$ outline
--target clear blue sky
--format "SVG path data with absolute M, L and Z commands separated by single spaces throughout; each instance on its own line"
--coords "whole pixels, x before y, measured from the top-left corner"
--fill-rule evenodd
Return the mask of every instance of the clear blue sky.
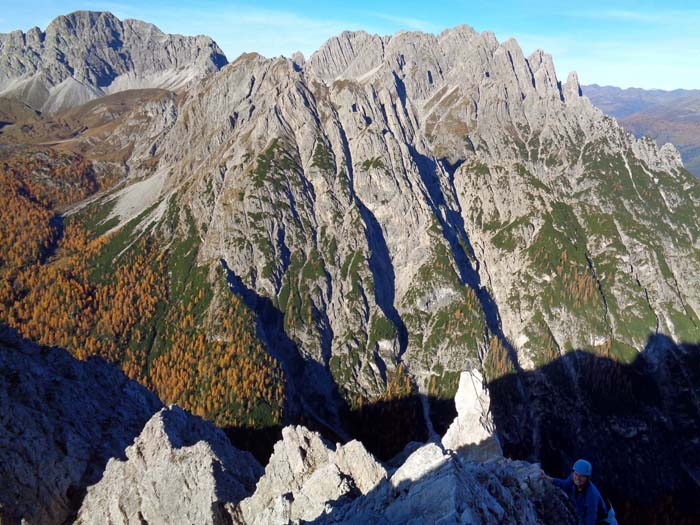
M 547 0 L 472 0 L 374 1 L 362 0 L 338 2 L 306 1 L 266 1 L 246 2 L 159 0 L 75 1 L 0 0 L 0 33 L 37 26 L 43 29 L 57 15 L 80 9 L 107 10 L 122 18 L 137 18 L 153 23 L 166 32 L 185 34 L 206 34 L 213 37 L 231 60 L 243 52 L 256 51 L 266 56 L 289 55 L 298 49 L 308 56 L 328 38 L 346 29 L 360 29 L 379 34 L 391 34 L 403 29 L 437 33 L 445 28 L 465 23 L 480 31 L 491 30 L 501 41 L 515 36 L 526 54 L 539 47 L 553 55 L 559 78 L 564 80 L 569 70 L 577 70 L 583 84 L 597 83 L 624 87 L 700 89 L 700 0 L 637 0 L 566 2 Z

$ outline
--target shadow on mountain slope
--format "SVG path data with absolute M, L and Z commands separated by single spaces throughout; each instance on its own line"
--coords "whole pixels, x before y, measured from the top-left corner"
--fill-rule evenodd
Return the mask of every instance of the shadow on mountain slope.
M 96 356 L 80 362 L 62 348 L 41 346 L 21 337 L 14 329 L 0 323 L 0 510 L 5 509 L 34 523 L 62 523 L 78 509 L 88 486 L 100 480 L 109 458 L 125 459 L 124 451 L 141 432 L 148 419 L 163 406 L 154 394 L 130 379 L 117 367 Z
M 460 281 L 463 285 L 468 286 L 473 290 L 481 306 L 488 329 L 492 334 L 496 336 L 508 353 L 509 358 L 516 370 L 521 370 L 516 349 L 504 334 L 499 309 L 493 297 L 486 286 L 482 284 L 479 272 L 479 261 L 466 231 L 453 182 L 453 175 L 448 173 L 447 179 L 450 185 L 448 189 L 451 194 L 451 198 L 446 198 L 441 185 L 439 173 L 441 166 L 435 159 L 419 153 L 414 147 L 409 146 L 410 153 L 419 170 L 419 174 L 428 194 L 426 199 L 432 209 L 434 217 L 438 221 L 443 238 L 448 242 L 457 268 Z
M 696 505 L 700 497 L 700 345 L 676 345 L 665 335 L 651 335 L 643 350 L 630 365 L 581 351 L 571 352 L 537 370 L 506 376 L 490 382 L 491 407 L 505 455 L 512 458 L 539 461 L 547 472 L 555 476 L 566 476 L 575 460 L 580 457 L 588 458 L 594 465 L 594 479 L 605 497 L 611 499 L 622 523 L 700 524 L 700 508 Z M 519 382 L 525 384 L 525 390 L 518 388 Z
M 356 203 L 366 227 L 366 237 L 370 251 L 369 268 L 372 274 L 375 289 L 374 294 L 375 301 L 385 316 L 394 326 L 398 334 L 399 346 L 399 357 L 405 353 L 408 343 L 408 334 L 407 329 L 395 306 L 395 272 L 387 244 L 381 226 L 372 212 L 364 205 L 360 199 L 356 198 Z
M 424 442 L 429 438 L 419 395 L 412 395 L 392 400 L 383 400 L 367 404 L 357 409 L 351 409 L 347 404 L 343 405 L 341 413 L 345 435 L 342 437 L 309 414 L 297 414 L 292 418 L 286 420 L 284 425 L 301 425 L 320 434 L 332 443 L 344 443 L 352 439 L 356 439 L 362 442 L 366 449 L 381 461 L 388 461 L 402 451 L 409 442 Z M 261 428 L 239 427 L 228 427 L 224 429 L 233 445 L 240 449 L 250 451 L 262 465 L 267 465 L 275 445 L 282 437 L 283 425 Z M 449 414 L 454 412 L 454 402 L 450 400 L 441 400 L 446 406 L 445 413 Z
M 306 359 L 300 354 L 295 343 L 285 332 L 283 314 L 270 300 L 247 287 L 229 268 L 223 259 L 220 264 L 226 269 L 229 286 L 256 315 L 258 336 L 267 346 L 272 355 L 282 362 L 290 380 L 287 384 L 288 398 L 285 408 L 284 424 L 301 424 L 312 430 L 318 431 L 333 442 L 348 441 L 353 438 L 360 439 L 373 454 L 382 459 L 387 459 L 400 451 L 409 441 L 425 441 L 428 436 L 419 395 L 413 395 L 391 400 L 383 400 L 354 409 L 346 402 L 328 368 L 310 358 Z M 249 450 L 264 464 L 268 460 L 275 442 L 281 437 L 281 426 L 259 429 L 230 427 L 225 430 L 234 444 Z
M 610 498 L 623 523 L 691 524 L 700 522 L 700 512 L 696 503 L 700 497 L 700 345 L 676 345 L 666 336 L 654 334 L 632 364 L 625 364 L 581 351 L 571 352 L 537 370 L 508 375 L 490 382 L 491 408 L 506 457 L 540 462 L 549 474 L 564 477 L 577 457 L 586 457 L 594 463 L 594 479 L 606 498 Z M 80 503 L 86 486 L 99 480 L 109 457 L 123 458 L 124 450 L 140 432 L 147 419 L 162 406 L 152 393 L 127 378 L 118 368 L 97 357 L 79 362 L 62 349 L 35 345 L 4 325 L 0 327 L 0 359 L 2 366 L 0 400 L 12 418 L 4 421 L 2 435 L 17 443 L 19 439 L 50 440 L 24 459 L 26 468 L 3 473 L 0 492 L 5 509 L 24 501 L 36 508 L 36 491 L 30 479 L 12 483 L 13 472 L 40 472 L 47 460 L 50 468 L 76 470 L 68 465 L 72 456 L 83 463 L 75 479 L 49 474 L 61 483 L 45 495 L 51 502 L 43 507 L 54 517 L 71 515 Z M 409 442 L 427 439 L 419 395 L 371 403 L 353 411 L 341 404 L 339 414 L 348 437 L 335 434 L 310 414 L 301 412 L 290 423 L 302 424 L 319 431 L 336 443 L 354 436 L 379 458 L 386 461 Z M 264 429 L 226 429 L 235 446 L 253 451 L 264 465 L 280 432 L 280 427 Z M 431 406 L 443 408 L 441 431 L 454 411 L 454 403 L 430 399 Z M 54 442 L 52 424 L 62 428 L 65 444 Z M 71 431 L 81 432 L 79 441 L 69 439 Z M 28 487 L 30 494 L 17 494 L 18 487 Z M 76 450 L 77 443 L 93 451 Z
M 295 421 L 302 417 L 310 417 L 323 426 L 343 436 L 342 424 L 339 419 L 339 414 L 344 402 L 329 369 L 311 358 L 305 359 L 300 353 L 296 343 L 285 331 L 283 314 L 273 303 L 271 299 L 259 294 L 248 286 L 231 270 L 223 258 L 220 262 L 226 272 L 228 284 L 232 292 L 240 297 L 244 303 L 256 316 L 256 334 L 265 345 L 271 355 L 281 362 L 287 376 L 285 410 L 285 420 Z

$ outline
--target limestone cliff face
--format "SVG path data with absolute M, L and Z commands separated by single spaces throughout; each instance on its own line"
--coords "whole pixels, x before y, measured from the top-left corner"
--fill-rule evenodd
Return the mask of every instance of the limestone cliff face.
M 490 352 L 509 352 L 524 369 L 542 365 L 575 347 L 630 360 L 651 333 L 662 332 L 682 341 L 698 338 L 700 294 L 692 279 L 700 268 L 698 212 L 700 185 L 683 168 L 675 148 L 632 137 L 583 98 L 576 73 L 558 81 L 551 57 L 540 50 L 526 58 L 514 40 L 499 43 L 493 35 L 461 26 L 436 35 L 404 32 L 388 37 L 348 32 L 330 40 L 305 62 L 244 54 L 220 73 L 195 86 L 166 113 L 154 114 L 146 141 L 136 144 L 129 163 L 139 183 L 121 192 L 114 212 L 123 222 L 151 206 L 148 223 L 162 217 L 170 202 L 191 218 L 200 238 L 199 265 L 225 265 L 233 291 L 247 297 L 260 314 L 269 349 L 295 370 L 297 387 L 328 398 L 338 386 L 346 398 L 381 394 L 399 363 L 403 363 L 422 392 L 454 395 L 458 369 L 481 367 Z M 504 370 L 486 370 L 491 379 Z
M 37 26 L 24 33 L 18 30 L 7 34 L 0 34 L 0 95 L 18 98 L 37 110 L 52 112 L 78 105 L 108 93 L 137 88 L 158 88 L 178 90 L 207 75 L 218 70 L 226 64 L 226 58 L 211 38 L 203 36 L 191 37 L 165 34 L 151 24 L 135 20 L 120 20 L 108 12 L 79 11 L 54 19 L 43 33 Z

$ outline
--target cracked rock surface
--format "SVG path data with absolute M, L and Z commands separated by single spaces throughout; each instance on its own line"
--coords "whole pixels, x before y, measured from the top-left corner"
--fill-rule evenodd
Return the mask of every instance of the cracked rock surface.
M 108 12 L 77 11 L 54 19 L 43 32 L 36 26 L 25 33 L 19 30 L 0 35 L 0 95 L 19 99 L 35 109 L 44 112 L 54 112 L 79 105 L 106 94 L 129 89 L 152 88 L 179 90 L 210 73 L 217 71 L 227 63 L 224 55 L 212 39 L 204 36 L 188 37 L 163 33 L 152 24 L 130 19 L 122 21 Z

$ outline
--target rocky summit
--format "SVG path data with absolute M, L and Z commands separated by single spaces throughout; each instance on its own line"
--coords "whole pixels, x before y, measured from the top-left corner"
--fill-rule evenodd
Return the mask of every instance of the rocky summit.
M 79 11 L 54 19 L 43 32 L 37 26 L 24 33 L 19 30 L 0 35 L 0 95 L 19 99 L 38 111 L 53 112 L 79 105 L 109 93 L 138 88 L 159 88 L 178 90 L 221 68 L 226 62 L 226 58 L 211 38 L 203 36 L 191 37 L 165 34 L 151 24 L 135 20 L 120 20 L 108 12 Z
M 225 503 L 239 500 L 251 493 L 263 469 L 249 453 L 232 448 L 224 432 L 174 406 L 163 409 L 152 417 L 131 446 L 126 449 L 124 460 L 116 458 L 109 462 L 99 483 L 89 488 L 77 518 L 78 523 L 94 524 L 162 523 L 191 523 L 210 524 L 225 523 Z

